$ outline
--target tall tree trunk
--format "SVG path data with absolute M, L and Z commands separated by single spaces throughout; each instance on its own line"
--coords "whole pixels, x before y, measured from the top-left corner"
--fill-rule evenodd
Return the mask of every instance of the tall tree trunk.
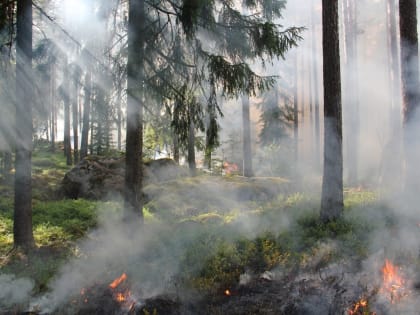
M 179 138 L 175 131 L 172 131 L 173 145 L 173 155 L 174 160 L 178 165 L 179 163 L 180 154 L 179 145 Z
M 303 124 L 305 120 L 305 110 L 306 94 L 305 83 L 306 85 L 305 78 L 306 77 L 305 70 L 305 55 L 304 57 L 305 52 L 303 51 L 302 50 L 301 57 L 301 63 L 300 61 L 301 67 L 300 76 L 301 82 L 300 80 L 301 88 L 301 111 L 301 123 Z
M 359 93 L 357 77 L 358 68 L 357 55 L 357 37 L 356 2 L 353 0 L 345 0 L 343 3 L 344 25 L 345 33 L 345 50 L 346 54 L 345 73 L 345 121 L 347 136 L 346 160 L 348 167 L 348 184 L 354 186 L 358 184 L 358 165 L 359 131 L 360 127 L 359 118 L 359 101 L 358 97 Z
M 78 130 L 79 125 L 78 120 L 79 116 L 78 115 L 78 89 L 79 91 L 78 82 L 78 78 L 76 72 L 75 72 L 71 74 L 73 79 L 72 82 L 72 91 L 71 95 L 72 99 L 72 116 L 73 138 L 73 154 L 74 164 L 77 164 L 79 160 L 79 153 L 78 149 L 79 145 Z
M 294 156 L 295 162 L 296 164 L 299 160 L 299 152 L 298 148 L 299 144 L 299 118 L 298 97 L 298 58 L 297 51 L 295 51 L 295 61 L 294 59 L 295 65 L 294 79 L 293 104 L 293 118 L 294 144 Z
M 312 63 L 313 69 L 313 89 L 314 113 L 315 135 L 315 164 L 317 168 L 321 167 L 321 158 L 320 127 L 320 113 L 319 100 L 320 102 L 319 95 L 318 67 L 317 48 L 316 28 L 315 5 L 315 1 L 313 0 L 312 3 L 312 53 L 313 59 Z
M 33 128 L 32 121 L 33 86 L 32 69 L 32 0 L 21 0 L 17 2 L 17 20 L 16 43 L 17 60 L 16 63 L 16 146 L 15 144 L 16 155 L 15 159 L 14 214 L 13 232 L 14 238 L 14 246 L 23 249 L 27 251 L 35 245 L 33 234 L 32 221 L 32 185 L 31 181 L 32 137 Z
M 84 106 L 83 107 L 83 119 L 82 134 L 81 143 L 80 158 L 82 159 L 86 157 L 88 153 L 88 143 L 90 124 L 90 119 L 91 97 L 91 75 L 89 71 L 88 71 L 85 76 Z
M 121 82 L 118 82 L 117 89 L 117 147 L 118 151 L 121 151 L 122 149 L 122 115 L 123 117 L 122 108 L 121 93 L 122 85 L 121 87 Z
M 417 25 L 416 4 L 416 0 L 399 0 L 401 52 L 401 73 L 403 104 L 404 140 L 404 149 L 406 169 L 405 170 L 405 192 L 413 192 L 413 195 L 418 194 L 419 186 L 420 170 L 418 166 L 420 147 L 420 139 L 418 131 L 418 126 L 419 88 L 420 90 L 419 77 L 418 44 Z
M 92 83 L 92 82 L 96 81 L 93 79 L 93 81 L 91 76 L 91 97 L 90 125 L 90 137 L 89 152 L 92 156 L 94 153 L 94 132 L 95 128 L 94 119 L 95 121 L 97 115 L 94 109 L 95 109 L 96 105 L 97 97 L 97 89 L 96 85 Z
M 212 167 L 211 163 L 212 161 L 212 152 L 219 144 L 218 137 L 219 127 L 217 123 L 217 101 L 216 90 L 214 84 L 211 84 L 211 97 L 208 103 L 207 108 L 207 117 L 206 136 L 205 159 L 205 164 L 210 171 Z
M 209 141 L 208 136 L 206 136 L 206 140 L 205 155 L 204 159 L 205 163 L 205 167 L 206 166 L 208 170 L 211 170 L 212 153 L 212 149 L 210 145 L 209 146 Z
M 126 216 L 128 219 L 134 215 L 138 216 L 140 224 L 143 224 L 143 202 L 141 194 L 142 188 L 142 176 L 143 178 L 142 165 L 143 129 L 143 100 L 144 92 L 143 90 L 144 78 L 145 19 L 146 17 L 144 0 L 129 0 L 128 44 L 128 49 L 127 72 L 128 76 L 127 81 L 127 117 L 126 140 L 126 161 L 125 184 L 124 198 L 125 202 Z
M 50 118 L 51 126 L 50 124 L 51 140 L 51 144 L 50 148 L 52 152 L 55 152 L 56 130 L 56 105 L 55 103 L 56 99 L 55 95 L 56 97 L 55 90 L 56 92 L 55 75 L 55 65 L 53 62 L 50 67 L 50 110 L 51 108 L 50 114 Z
M 321 207 L 320 217 L 323 222 L 335 220 L 342 216 L 344 207 L 343 200 L 343 167 L 342 144 L 342 117 L 340 63 L 339 46 L 338 0 L 322 0 L 323 49 L 323 57 L 325 62 L 323 64 L 324 100 L 324 165 L 322 186 Z
M 251 138 L 251 132 L 250 111 L 250 107 L 249 96 L 245 95 L 242 98 L 242 112 L 243 134 L 243 176 L 248 177 L 252 177 L 253 175 L 252 157 Z
M 70 109 L 69 86 L 69 80 L 68 65 L 65 65 L 64 76 L 63 90 L 64 112 L 64 154 L 66 158 L 66 164 L 71 166 L 72 162 L 71 150 L 70 127 Z
M 192 104 L 189 104 L 189 122 L 188 143 L 188 158 L 187 156 L 190 173 L 191 177 L 196 175 L 196 170 L 195 149 L 195 125 L 193 121 L 193 111 Z
M 397 13 L 396 0 L 387 0 L 388 31 L 389 45 L 390 68 L 391 86 L 391 108 L 394 109 L 399 107 L 401 101 L 400 97 L 401 85 L 400 62 L 399 54 L 398 49 L 398 36 Z M 394 112 L 392 109 L 391 116 L 392 116 Z

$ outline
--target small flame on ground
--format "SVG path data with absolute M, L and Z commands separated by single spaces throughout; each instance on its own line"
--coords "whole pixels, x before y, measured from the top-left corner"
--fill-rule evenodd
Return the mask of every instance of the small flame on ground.
M 119 287 L 123 282 L 127 280 L 127 276 L 124 272 L 120 277 L 116 278 L 113 282 L 109 284 L 109 286 L 113 291 L 113 299 L 126 309 L 132 309 L 132 308 L 136 303 L 135 299 L 133 299 L 131 292 L 127 287 L 126 289 L 126 285 Z
M 126 292 L 118 292 L 115 296 L 115 300 L 120 303 L 126 302 L 129 297 L 130 297 L 131 293 L 128 291 Z
M 120 277 L 115 279 L 114 281 L 109 284 L 109 287 L 113 289 L 115 289 L 117 287 L 123 282 L 127 279 L 127 276 L 124 272 Z
M 383 277 L 383 282 L 382 286 L 381 291 L 388 295 L 389 293 L 389 299 L 392 304 L 400 301 L 405 296 L 409 295 L 409 291 L 405 287 L 405 282 L 404 278 L 400 275 L 399 270 L 400 268 L 394 265 L 386 258 L 384 265 L 382 269 Z
M 224 292 L 226 296 L 231 296 L 231 293 L 229 289 L 226 289 Z
M 368 302 L 365 298 L 361 298 L 358 302 L 357 301 L 351 309 L 348 309 L 348 314 L 351 315 L 359 315 L 357 314 L 366 315 L 364 314 L 372 315 L 376 315 L 376 313 L 372 312 L 369 311 L 368 306 Z
M 230 163 L 226 161 L 223 164 L 223 169 L 224 169 L 226 174 L 228 175 L 239 171 L 239 167 L 234 163 Z

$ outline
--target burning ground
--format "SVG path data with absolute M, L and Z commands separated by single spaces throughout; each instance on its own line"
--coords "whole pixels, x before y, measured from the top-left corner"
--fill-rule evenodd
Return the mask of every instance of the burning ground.
M 408 215 L 397 215 L 395 209 L 380 201 L 376 193 L 365 190 L 346 190 L 346 212 L 342 221 L 325 225 L 318 223 L 318 193 L 296 193 L 296 187 L 284 180 L 266 178 L 247 180 L 240 177 L 218 177 L 201 175 L 195 178 L 183 178 L 145 187 L 149 202 L 145 207 L 146 225 L 141 232 L 129 224 L 121 224 L 120 209 L 117 202 L 95 203 L 98 207 L 89 211 L 76 208 L 93 204 L 86 201 L 66 201 L 73 204 L 74 208 L 65 208 L 68 213 L 75 212 L 81 216 L 90 211 L 92 224 L 83 228 L 80 221 L 65 230 L 75 237 L 57 241 L 58 233 L 44 234 L 43 246 L 36 252 L 28 256 L 12 253 L 3 257 L 0 302 L 2 314 L 19 314 L 30 311 L 34 314 L 327 314 L 416 314 L 418 294 L 419 233 L 418 222 Z M 47 213 L 55 213 L 51 204 L 48 211 L 35 211 L 35 218 L 42 213 L 44 219 L 55 223 Z M 60 201 L 54 207 L 64 207 Z

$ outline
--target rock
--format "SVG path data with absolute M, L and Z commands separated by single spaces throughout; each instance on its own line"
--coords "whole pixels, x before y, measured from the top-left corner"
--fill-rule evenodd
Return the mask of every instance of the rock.
M 75 167 L 65 174 L 64 178 L 61 185 L 61 194 L 65 197 L 75 199 L 82 198 L 98 200 L 101 199 L 111 199 L 122 195 L 124 187 L 124 179 L 125 171 L 124 158 L 121 157 L 113 158 L 97 156 L 89 156 L 78 163 Z M 178 165 L 171 159 L 154 160 L 144 163 L 143 169 L 144 177 L 144 185 L 170 180 L 183 176 L 187 176 L 188 172 Z

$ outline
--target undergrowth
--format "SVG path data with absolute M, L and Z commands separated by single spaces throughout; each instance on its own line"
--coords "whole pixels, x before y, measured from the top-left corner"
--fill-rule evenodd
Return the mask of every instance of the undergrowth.
M 347 257 L 360 260 L 369 254 L 369 237 L 375 229 L 391 226 L 395 220 L 388 210 L 378 203 L 376 193 L 360 190 L 345 190 L 345 214 L 340 220 L 324 224 L 319 221 L 319 197 L 307 194 L 282 191 L 283 180 L 266 179 L 265 185 L 236 177 L 224 178 L 226 185 L 221 188 L 217 185 L 221 179 L 213 177 L 205 178 L 205 185 L 200 186 L 204 181 L 197 177 L 166 183 L 167 192 L 159 185 L 151 185 L 145 189 L 149 199 L 144 210 L 146 224 L 168 226 L 168 232 L 159 234 L 156 240 L 150 242 L 147 258 L 138 262 L 139 268 L 147 273 L 146 265 L 152 267 L 156 258 L 173 250 L 172 259 L 177 262 L 177 278 L 184 286 L 205 292 L 212 292 L 236 286 L 245 273 L 256 277 L 267 271 L 290 270 L 297 268 L 319 268 L 324 265 Z M 74 250 L 76 242 L 86 236 L 89 230 L 99 226 L 98 209 L 106 208 L 110 215 L 121 212 L 121 205 L 83 200 L 59 200 L 51 194 L 57 187 L 67 168 L 61 151 L 54 154 L 36 151 L 34 155 L 34 175 L 36 184 L 34 193 L 33 212 L 34 235 L 39 250 L 26 256 L 17 253 L 11 257 L 6 254 L 12 249 L 13 237 L 13 200 L 8 187 L 0 186 L 0 272 L 27 276 L 35 280 L 37 293 L 45 290 L 49 281 L 63 264 L 75 255 Z

